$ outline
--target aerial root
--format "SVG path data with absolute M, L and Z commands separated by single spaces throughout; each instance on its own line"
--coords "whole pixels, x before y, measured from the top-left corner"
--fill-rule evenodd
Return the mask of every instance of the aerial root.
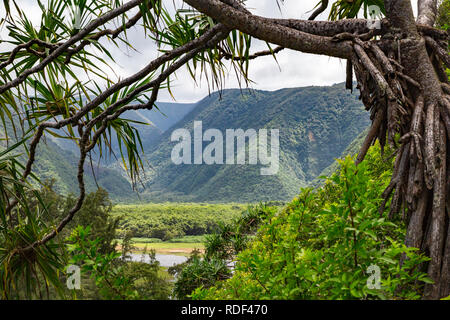
M 418 29 L 425 39 L 429 52 L 430 60 L 441 82 L 442 97 L 428 97 L 419 81 L 407 75 L 406 68 L 402 66 L 401 38 L 396 39 L 397 45 L 389 45 L 383 39 L 371 40 L 364 35 L 345 33 L 334 36 L 333 41 L 352 41 L 355 55 L 347 63 L 347 76 L 346 87 L 351 88 L 350 83 L 353 79 L 349 70 L 353 67 L 360 92 L 360 98 L 369 112 L 372 124 L 356 159 L 356 164 L 362 162 L 370 147 L 377 139 L 383 152 L 386 143 L 393 147 L 396 157 L 391 180 L 382 195 L 382 201 L 379 207 L 380 216 L 384 214 L 388 202 L 390 201 L 389 219 L 400 213 L 407 224 L 406 246 L 416 247 L 431 257 L 432 261 L 428 265 L 428 274 L 437 283 L 446 283 L 441 280 L 450 278 L 448 267 L 448 254 L 441 254 L 450 250 L 450 236 L 447 231 L 449 225 L 447 216 L 450 211 L 450 159 L 448 145 L 450 138 L 450 87 L 444 66 L 450 67 L 450 57 L 447 52 L 448 35 L 426 27 Z M 439 286 L 430 285 L 426 288 L 424 296 L 434 297 L 445 296 L 441 289 L 441 294 L 435 292 Z
M 450 140 L 450 103 L 445 99 L 441 99 L 440 104 L 440 114 L 445 126 L 448 139 Z
M 430 191 L 433 187 L 435 168 L 435 129 L 434 125 L 435 115 L 435 106 L 437 106 L 433 103 L 428 105 L 426 110 L 425 131 L 425 144 L 424 148 L 425 160 L 425 184 Z
M 447 83 L 441 83 L 442 90 L 448 95 L 450 95 L 450 85 Z
M 441 46 L 438 42 L 431 37 L 427 36 L 425 36 L 425 40 L 427 44 L 428 45 L 433 49 L 435 53 L 445 65 L 448 68 L 450 68 L 450 55 L 448 54 L 448 50 L 445 46 Z

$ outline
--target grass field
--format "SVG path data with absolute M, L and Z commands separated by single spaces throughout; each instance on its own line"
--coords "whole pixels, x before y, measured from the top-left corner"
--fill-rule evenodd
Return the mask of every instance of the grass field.
M 151 242 L 155 239 L 143 238 L 132 238 L 134 250 L 133 248 L 132 253 L 139 253 L 143 252 L 146 247 L 148 250 L 153 249 L 156 253 L 161 254 L 170 254 L 187 256 L 195 249 L 203 251 L 204 249 L 204 243 L 202 242 L 205 236 L 189 236 L 181 238 L 173 239 L 172 238 L 171 242 Z M 121 247 L 121 241 L 119 238 L 118 243 L 119 243 L 118 248 L 120 251 Z M 183 239 L 192 242 L 182 242 Z M 198 240 L 194 243 L 193 240 Z
M 165 242 L 168 243 L 203 243 L 205 240 L 205 235 L 198 235 L 196 236 L 185 236 L 171 239 L 166 241 L 162 241 L 161 239 L 155 238 L 151 238 L 137 237 L 131 238 L 131 241 L 135 243 L 145 244 L 152 244 Z M 120 243 L 121 243 L 121 239 L 116 240 Z
M 195 249 L 204 250 L 204 243 L 150 243 L 152 244 L 144 243 L 137 243 L 133 245 L 136 249 L 135 248 L 134 252 L 142 252 L 147 246 L 147 250 L 154 249 L 156 253 L 163 254 L 171 254 L 188 255 Z

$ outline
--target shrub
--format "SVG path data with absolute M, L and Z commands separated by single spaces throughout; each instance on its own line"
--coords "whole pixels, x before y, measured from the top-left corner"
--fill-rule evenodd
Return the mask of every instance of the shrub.
M 420 297 L 420 292 L 423 284 L 431 281 L 419 268 L 428 258 L 418 253 L 416 248 L 408 248 L 402 243 L 405 232 L 404 223 L 399 219 L 389 221 L 379 214 L 380 196 L 390 178 L 389 162 L 373 155 L 379 150 L 371 150 L 367 160 L 356 167 L 351 156 L 339 161 L 340 169 L 327 180 L 324 186 L 316 190 L 311 188 L 303 189 L 299 196 L 276 215 L 263 223 L 256 237 L 237 257 L 237 264 L 233 275 L 230 279 L 218 282 L 209 288 L 197 288 L 193 294 L 193 299 L 415 299 Z M 379 289 L 377 285 L 377 274 L 379 270 Z

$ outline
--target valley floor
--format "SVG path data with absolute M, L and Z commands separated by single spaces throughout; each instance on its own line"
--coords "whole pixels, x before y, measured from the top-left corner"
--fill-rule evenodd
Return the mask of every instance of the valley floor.
M 152 243 L 140 242 L 139 238 L 135 238 L 136 243 L 133 243 L 133 249 L 130 251 L 135 254 L 141 254 L 147 250 L 147 252 L 154 249 L 156 254 L 166 254 L 188 256 L 195 249 L 202 251 L 204 250 L 204 245 L 202 242 L 192 243 L 162 242 L 156 243 Z M 121 251 L 122 247 L 119 243 L 116 250 Z

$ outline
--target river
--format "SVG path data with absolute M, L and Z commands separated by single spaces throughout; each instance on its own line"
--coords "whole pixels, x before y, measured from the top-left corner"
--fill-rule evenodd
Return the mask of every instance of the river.
M 156 260 L 160 262 L 160 266 L 165 267 L 170 267 L 176 264 L 184 263 L 187 259 L 187 257 L 178 255 L 164 254 L 156 254 L 155 256 Z M 137 254 L 131 253 L 133 254 L 130 254 L 132 262 L 133 261 L 140 262 L 142 261 L 148 263 L 150 260 L 148 255 L 144 255 L 144 260 L 142 260 L 142 254 Z

